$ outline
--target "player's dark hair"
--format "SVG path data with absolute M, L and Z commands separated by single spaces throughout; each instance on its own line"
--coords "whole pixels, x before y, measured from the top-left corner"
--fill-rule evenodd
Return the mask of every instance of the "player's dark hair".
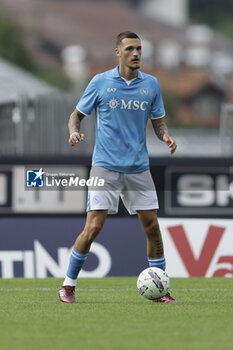
M 116 47 L 118 47 L 121 43 L 123 39 L 127 38 L 134 39 L 138 39 L 140 40 L 139 36 L 135 33 L 130 31 L 124 31 L 117 35 L 116 42 Z

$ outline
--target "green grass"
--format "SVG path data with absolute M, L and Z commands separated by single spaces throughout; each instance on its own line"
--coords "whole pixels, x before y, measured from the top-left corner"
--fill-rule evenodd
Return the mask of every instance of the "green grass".
M 180 304 L 163 304 L 153 303 L 140 296 L 136 289 L 136 278 L 80 279 L 78 285 L 78 302 L 74 304 L 63 304 L 58 301 L 57 291 L 62 281 L 54 278 L 29 280 L 23 279 L 0 280 L 0 349 L 32 350 L 43 349 L 89 349 L 104 350 L 159 349 L 212 350 L 219 349 L 223 350 L 232 349 L 233 331 L 233 278 L 214 278 L 208 279 L 200 278 L 178 279 L 171 279 L 171 295 L 180 300 Z

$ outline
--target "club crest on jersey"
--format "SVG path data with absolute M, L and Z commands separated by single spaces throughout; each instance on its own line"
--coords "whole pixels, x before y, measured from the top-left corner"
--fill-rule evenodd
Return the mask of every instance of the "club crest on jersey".
M 140 91 L 141 95 L 145 96 L 148 95 L 148 89 L 144 88 L 141 88 Z

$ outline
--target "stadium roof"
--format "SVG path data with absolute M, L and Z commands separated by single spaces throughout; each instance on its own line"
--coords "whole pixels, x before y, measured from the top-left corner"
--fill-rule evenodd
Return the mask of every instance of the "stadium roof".
M 26 95 L 28 98 L 33 99 L 39 95 L 50 93 L 57 90 L 46 83 L 38 79 L 31 74 L 16 66 L 0 58 L 0 103 L 5 103 L 17 101 L 21 97 Z

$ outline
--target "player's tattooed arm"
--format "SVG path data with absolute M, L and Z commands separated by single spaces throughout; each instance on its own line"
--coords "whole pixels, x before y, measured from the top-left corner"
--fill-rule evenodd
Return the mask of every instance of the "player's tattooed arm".
M 159 118 L 161 119 L 152 119 L 152 122 L 153 128 L 155 132 L 155 133 L 160 140 L 163 141 L 164 134 L 168 134 L 168 129 L 165 122 L 164 123 L 163 118 Z
M 160 118 L 158 119 L 154 119 L 150 120 L 152 121 L 153 128 L 155 132 L 155 133 L 160 140 L 165 142 L 168 146 L 170 148 L 170 152 L 172 155 L 175 151 L 177 147 L 175 140 L 171 137 L 170 137 L 168 133 L 168 129 L 166 123 L 164 122 L 164 118 Z
M 75 109 L 70 116 L 68 124 L 68 127 L 70 135 L 68 142 L 73 146 L 77 145 L 78 143 L 79 142 L 84 140 L 85 136 L 84 134 L 80 133 L 80 127 L 81 121 L 85 115 L 76 109 Z

